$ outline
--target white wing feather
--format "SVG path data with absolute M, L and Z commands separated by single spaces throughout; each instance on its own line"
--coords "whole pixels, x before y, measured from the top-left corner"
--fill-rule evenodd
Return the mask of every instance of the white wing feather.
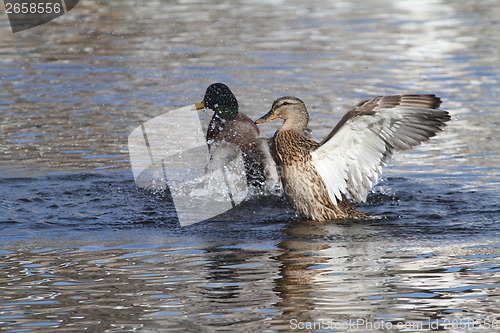
M 358 115 L 348 120 L 332 137 L 316 150 L 311 152 L 312 162 L 323 181 L 334 204 L 343 199 L 341 194 L 348 194 L 357 201 L 362 202 L 366 201 L 368 193 L 381 174 L 381 168 L 391 156 L 395 149 L 402 150 L 415 146 L 428 139 L 443 127 L 447 112 L 443 110 L 403 106 L 397 106 L 392 108 L 379 109 L 373 114 Z

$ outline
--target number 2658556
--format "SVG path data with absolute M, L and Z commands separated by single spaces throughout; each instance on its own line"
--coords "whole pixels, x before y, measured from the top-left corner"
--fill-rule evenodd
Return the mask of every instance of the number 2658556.
M 44 3 L 36 2 L 38 3 L 30 2 L 25 3 L 6 3 L 6 14 L 44 14 L 60 13 L 62 9 L 60 3 Z

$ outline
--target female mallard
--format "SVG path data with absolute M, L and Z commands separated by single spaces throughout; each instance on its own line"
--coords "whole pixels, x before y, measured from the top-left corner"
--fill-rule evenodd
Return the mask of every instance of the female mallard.
M 206 138 L 211 154 L 214 147 L 221 143 L 228 143 L 236 145 L 242 151 L 248 185 L 253 187 L 262 188 L 266 185 L 271 189 L 279 182 L 275 164 L 271 156 L 267 140 L 259 137 L 260 133 L 258 128 L 252 120 L 247 116 L 239 111 L 238 101 L 232 92 L 225 84 L 219 83 L 213 83 L 207 89 L 203 101 L 196 105 L 196 109 L 208 108 L 215 112 L 208 126 Z
M 434 95 L 396 95 L 390 96 L 378 97 L 360 102 L 348 112 L 344 116 L 331 132 L 319 143 L 313 140 L 304 132 L 308 124 L 309 116 L 304 102 L 295 97 L 282 97 L 273 102 L 271 111 L 256 121 L 257 125 L 281 117 L 284 121 L 273 137 L 273 142 L 276 162 L 280 168 L 285 194 L 298 215 L 318 221 L 346 218 L 370 218 L 356 210 L 346 197 L 347 195 L 359 202 L 364 202 L 369 191 L 380 175 L 382 167 L 396 150 L 405 150 L 424 142 L 441 130 L 450 117 L 447 111 L 437 109 L 442 101 Z

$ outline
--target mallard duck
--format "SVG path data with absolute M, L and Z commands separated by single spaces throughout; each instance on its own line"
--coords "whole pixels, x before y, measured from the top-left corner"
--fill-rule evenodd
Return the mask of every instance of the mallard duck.
M 273 137 L 274 154 L 286 195 L 291 205 L 299 216 L 317 221 L 328 221 L 336 219 L 354 218 L 365 219 L 370 217 L 355 209 L 347 196 L 359 202 L 365 202 L 369 191 L 380 175 L 382 169 L 395 150 L 407 150 L 427 140 L 443 128 L 450 117 L 448 112 L 438 109 L 442 101 L 434 95 L 397 95 L 393 96 L 382 96 L 362 101 L 347 112 L 329 134 L 321 142 L 317 142 L 304 133 L 309 121 L 309 115 L 304 102 L 296 97 L 287 96 L 275 100 L 270 111 L 255 122 L 259 124 L 278 118 L 285 120 Z
M 214 147 L 223 142 L 236 145 L 242 151 L 248 185 L 255 188 L 274 187 L 279 180 L 279 176 L 277 175 L 276 166 L 270 152 L 268 140 L 260 137 L 260 131 L 254 122 L 247 116 L 239 111 L 238 101 L 228 86 L 222 83 L 214 83 L 207 88 L 202 102 L 196 105 L 196 109 L 208 108 L 215 112 L 208 126 L 206 138 L 209 149 L 212 153 Z

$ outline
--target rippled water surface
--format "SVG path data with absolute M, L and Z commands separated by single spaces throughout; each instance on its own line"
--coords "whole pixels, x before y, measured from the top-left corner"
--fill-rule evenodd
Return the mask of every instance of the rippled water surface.
M 272 1 L 85 1 L 53 22 L 13 35 L 5 14 L 0 20 L 0 244 L 0 328 L 6 332 L 53 331 L 131 332 L 197 332 L 376 331 L 385 332 L 431 330 L 496 332 L 500 327 L 499 157 L 500 81 L 500 7 L 496 1 Z M 305 101 L 311 114 L 311 128 L 317 139 L 325 136 L 350 106 L 369 96 L 402 93 L 436 93 L 453 118 L 442 133 L 414 151 L 398 154 L 360 210 L 376 218 L 371 220 L 321 224 L 298 220 L 282 198 L 274 196 L 253 197 L 220 217 L 186 227 L 178 226 L 173 205 L 167 194 L 136 188 L 130 167 L 127 146 L 127 135 L 140 124 L 171 109 L 201 101 L 207 85 L 222 80 L 236 93 L 242 110 L 254 120 L 266 112 L 275 98 L 294 94 Z M 278 124 L 263 124 L 262 133 L 271 136 Z

